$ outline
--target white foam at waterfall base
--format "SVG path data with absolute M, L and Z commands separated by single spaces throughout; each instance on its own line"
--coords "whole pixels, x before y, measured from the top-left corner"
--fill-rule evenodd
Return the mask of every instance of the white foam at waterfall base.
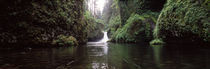
M 96 42 L 88 42 L 87 45 L 90 46 L 107 46 L 107 42 L 109 39 L 107 35 L 107 32 L 103 32 L 104 34 L 103 38 L 100 40 Z
M 107 34 L 107 32 L 102 32 L 104 33 L 104 37 L 99 41 L 97 42 L 107 42 L 109 40 Z

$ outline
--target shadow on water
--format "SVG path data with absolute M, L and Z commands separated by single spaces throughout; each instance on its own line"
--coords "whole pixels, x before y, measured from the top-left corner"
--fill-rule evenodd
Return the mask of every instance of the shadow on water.
M 210 50 L 208 49 L 198 47 L 194 47 L 191 44 L 192 48 L 181 47 L 187 45 L 177 45 L 171 44 L 173 45 L 159 46 L 150 46 L 146 44 L 129 44 L 107 43 L 98 43 L 100 44 L 91 45 L 87 45 L 75 47 L 70 47 L 48 48 L 43 48 L 21 49 L 14 50 L 8 49 L 1 49 L 0 52 L 0 69 L 210 69 L 210 65 L 209 67 L 210 61 Z

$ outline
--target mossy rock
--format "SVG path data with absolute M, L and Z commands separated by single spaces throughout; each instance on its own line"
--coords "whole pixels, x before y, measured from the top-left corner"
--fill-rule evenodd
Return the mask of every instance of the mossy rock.
M 190 42 L 209 42 L 210 40 L 210 34 L 209 30 L 210 26 L 210 21 L 209 12 L 210 12 L 207 6 L 209 4 L 204 4 L 209 2 L 210 1 L 206 2 L 208 0 L 168 0 L 164 8 L 159 16 L 154 33 L 154 37 L 157 38 L 162 38 L 164 41 L 169 42 L 175 42 L 179 41 Z
M 152 39 L 152 33 L 153 27 L 155 24 L 155 20 L 154 22 L 152 18 L 154 18 L 150 15 L 146 14 L 139 15 L 134 13 L 135 14 L 132 14 L 130 18 L 126 21 L 126 24 L 120 28 L 117 29 L 115 33 L 114 33 L 112 37 L 112 41 L 119 42 L 132 42 L 132 43 L 144 41 L 148 41 Z
M 164 43 L 162 39 L 155 39 L 151 41 L 150 44 L 151 45 L 161 45 L 165 44 L 165 41 Z
M 77 46 L 78 44 L 78 42 L 76 38 L 72 36 L 67 36 L 61 35 L 57 37 L 59 38 L 55 40 L 54 40 L 52 44 L 54 45 L 65 46 Z
M 88 41 L 97 41 L 103 38 L 103 32 L 102 31 L 104 27 L 104 25 L 103 25 L 101 20 L 99 19 L 97 19 L 92 16 L 90 11 L 85 11 L 84 16 L 85 20 L 84 18 L 84 23 L 88 25 L 87 26 L 85 30 L 85 31 L 87 34 Z

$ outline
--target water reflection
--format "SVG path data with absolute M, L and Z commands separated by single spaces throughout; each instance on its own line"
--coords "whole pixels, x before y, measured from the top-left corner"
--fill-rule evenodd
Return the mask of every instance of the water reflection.
M 158 68 L 159 69 L 161 69 L 161 57 L 162 49 L 163 45 L 153 45 L 151 46 L 153 50 L 154 59 L 156 64 Z
M 103 45 L 99 44 L 98 46 L 96 45 L 87 45 L 75 47 L 71 47 L 49 48 L 32 48 L 31 50 L 25 49 L 0 49 L 0 69 L 210 69 L 210 65 L 209 67 L 210 61 L 210 50 L 208 49 L 199 48 L 195 47 L 195 48 L 191 47 L 189 50 L 188 46 L 186 49 L 182 47 L 178 47 L 171 45 L 171 47 L 167 46 L 151 46 L 144 44 L 125 44 L 110 43 Z
M 73 61 L 75 57 L 73 55 L 77 54 L 76 53 L 76 47 L 67 47 L 65 48 L 33 48 L 30 50 L 28 50 L 28 48 L 21 49 L 23 48 L 17 49 L 1 49 L 0 52 L 0 69 L 50 69 L 55 68 L 63 63 L 64 64 Z
M 88 43 L 87 50 L 88 56 L 89 54 L 88 60 L 92 60 L 90 62 L 92 65 L 92 69 L 108 69 L 108 60 L 107 56 L 108 52 L 108 48 L 107 43 L 103 43 L 95 42 L 96 43 L 91 42 L 93 43 Z

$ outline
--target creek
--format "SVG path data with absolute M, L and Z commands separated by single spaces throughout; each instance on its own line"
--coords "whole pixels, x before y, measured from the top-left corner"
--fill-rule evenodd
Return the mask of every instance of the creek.
M 210 61 L 210 50 L 191 45 L 193 47 L 189 48 L 182 47 L 188 45 L 179 46 L 175 45 L 165 46 L 151 46 L 146 43 L 134 44 L 112 43 L 107 43 L 108 39 L 107 34 L 105 31 L 104 34 L 105 34 L 103 39 L 97 42 L 90 42 L 85 45 L 74 47 L 75 46 L 70 47 L 48 48 L 35 48 L 27 49 L 29 48 L 21 49 L 17 49 L 13 50 L 7 49 L 1 49 L 0 52 L 0 69 L 38 69 L 77 69 L 210 69 L 210 65 L 209 67 Z

